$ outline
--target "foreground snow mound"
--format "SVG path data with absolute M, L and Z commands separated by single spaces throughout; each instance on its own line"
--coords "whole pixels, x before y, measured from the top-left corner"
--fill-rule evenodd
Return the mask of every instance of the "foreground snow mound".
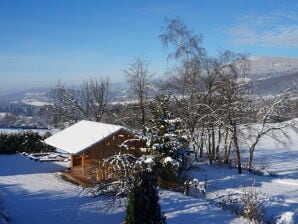
M 286 212 L 286 214 L 285 212 L 277 222 L 277 224 L 293 224 L 297 223 L 295 221 L 295 213 L 293 212 Z M 296 221 L 298 221 L 297 219 Z

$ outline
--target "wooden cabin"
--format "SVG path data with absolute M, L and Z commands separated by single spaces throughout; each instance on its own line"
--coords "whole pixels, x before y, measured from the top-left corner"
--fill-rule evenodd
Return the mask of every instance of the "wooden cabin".
M 140 157 L 142 153 L 140 149 L 145 147 L 145 142 L 131 131 L 121 126 L 83 120 L 46 139 L 45 138 L 45 143 L 49 145 L 64 151 L 70 153 L 70 165 L 69 170 L 67 173 L 78 179 L 87 179 L 91 181 L 102 181 L 112 177 L 117 178 L 118 173 L 105 163 L 105 159 L 109 158 L 114 155 L 123 154 L 131 154 L 136 157 Z

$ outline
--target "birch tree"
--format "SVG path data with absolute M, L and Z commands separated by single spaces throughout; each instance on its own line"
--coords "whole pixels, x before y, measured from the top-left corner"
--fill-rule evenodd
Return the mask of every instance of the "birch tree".
M 159 36 L 165 49 L 170 50 L 168 57 L 168 59 L 174 59 L 179 62 L 179 66 L 176 70 L 176 75 L 170 78 L 168 87 L 173 89 L 175 93 L 173 96 L 175 97 L 177 106 L 179 109 L 180 116 L 184 123 L 184 127 L 188 130 L 189 139 L 194 143 L 193 148 L 195 152 L 200 144 L 199 141 L 203 139 L 198 138 L 196 128 L 197 130 L 198 125 L 204 126 L 203 119 L 199 120 L 201 116 L 201 112 L 205 109 L 201 102 L 202 97 L 201 96 L 200 82 L 203 71 L 203 66 L 206 55 L 205 49 L 201 45 L 202 39 L 202 35 L 196 35 L 178 18 L 174 19 L 166 19 L 166 24 L 161 35 Z

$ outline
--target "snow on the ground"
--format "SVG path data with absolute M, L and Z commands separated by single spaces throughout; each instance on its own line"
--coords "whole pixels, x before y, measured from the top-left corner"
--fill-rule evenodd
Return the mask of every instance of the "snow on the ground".
M 255 180 L 255 186 L 259 188 L 261 192 L 267 195 L 268 200 L 265 204 L 266 215 L 269 217 L 273 216 L 275 220 L 288 217 L 284 214 L 292 214 L 291 220 L 298 220 L 298 134 L 293 131 L 289 131 L 289 135 L 291 140 L 286 146 L 277 144 L 270 138 L 268 137 L 263 138 L 257 147 L 254 156 L 254 162 L 255 166 L 265 166 L 268 173 L 275 174 L 266 176 L 258 175 L 252 175 L 245 169 L 242 175 L 237 174 L 237 169 L 224 166 L 215 165 L 211 166 L 206 163 L 202 163 L 196 168 L 190 171 L 188 175 L 192 177 L 196 177 L 200 180 L 207 180 L 210 185 L 209 190 L 208 198 L 216 203 L 221 201 L 224 196 L 232 192 L 238 192 L 244 187 L 250 187 Z M 248 154 L 244 154 L 242 160 L 244 164 L 247 160 Z M 290 222 L 279 222 L 282 223 L 292 223 Z
M 277 224 L 295 224 L 294 215 L 296 215 L 292 212 L 287 212 L 283 214 L 279 220 L 277 220 Z
M 169 191 L 161 191 L 160 196 L 160 201 L 162 210 L 164 211 L 167 218 L 167 223 L 171 224 L 194 224 L 198 223 L 211 224 L 219 224 L 224 223 L 237 224 L 246 223 L 246 221 L 240 218 L 237 218 L 228 211 L 224 211 L 209 202 L 205 200 L 186 196 L 180 193 L 173 192 Z
M 244 219 L 236 217 L 228 211 L 224 211 L 217 207 L 217 203 L 230 192 L 239 192 L 243 187 L 250 186 L 255 180 L 255 186 L 267 195 L 268 199 L 265 204 L 267 216 L 273 216 L 278 223 L 297 223 L 298 217 L 298 137 L 296 133 L 290 132 L 292 140 L 288 147 L 277 145 L 269 138 L 262 139 L 255 152 L 254 164 L 265 164 L 269 173 L 277 174 L 269 176 L 253 175 L 245 170 L 242 175 L 237 174 L 237 169 L 203 163 L 188 172 L 189 176 L 195 177 L 201 181 L 207 180 L 209 184 L 207 195 L 207 200 L 188 197 L 182 194 L 169 191 L 160 191 L 160 197 L 161 207 L 167 217 L 168 223 L 186 224 L 197 223 L 247 223 Z M 68 163 L 61 162 L 45 163 L 33 161 L 20 154 L 14 155 L 0 155 L 0 192 L 4 200 L 3 205 L 7 211 L 10 218 L 9 223 L 16 224 L 37 224 L 42 223 L 46 224 L 61 223 L 87 224 L 96 223 L 121 223 L 125 215 L 125 201 L 113 204 L 109 198 L 91 198 L 83 188 L 72 184 L 61 179 L 58 171 L 68 168 Z M 243 163 L 247 160 L 244 152 Z
M 21 102 L 26 104 L 29 105 L 41 107 L 44 106 L 51 105 L 53 104 L 45 101 L 41 101 L 36 99 L 23 99 Z
M 0 119 L 3 119 L 5 117 L 7 113 L 5 112 L 0 112 Z
M 107 205 L 107 201 L 100 199 L 93 200 L 85 194 L 83 188 L 74 185 L 61 179 L 57 171 L 65 169 L 69 163 L 58 162 L 52 163 L 44 163 L 33 161 L 22 155 L 18 154 L 16 155 L 0 155 L 0 191 L 2 192 L 4 200 L 4 205 L 8 212 L 10 219 L 10 223 L 31 224 L 37 224 L 41 223 L 48 224 L 59 223 L 63 224 L 68 223 L 99 223 L 105 220 L 110 223 L 120 223 L 117 221 L 122 220 L 124 208 L 112 207 L 111 205 Z
M 59 223 L 63 224 L 68 223 L 77 224 L 110 223 L 121 223 L 125 215 L 125 200 L 121 205 L 119 202 L 113 203 L 109 200 L 105 198 L 91 198 L 83 188 L 72 184 L 61 179 L 57 171 L 65 169 L 69 163 L 58 162 L 52 163 L 43 163 L 30 160 L 21 154 L 16 155 L 0 155 L 0 191 L 3 195 L 5 208 L 7 209 L 10 219 L 10 224 L 48 224 Z M 167 217 L 168 223 L 178 223 L 244 223 L 242 219 L 236 217 L 227 211 L 223 211 L 205 200 L 188 197 L 182 194 L 168 191 L 160 191 L 160 200 L 162 209 Z

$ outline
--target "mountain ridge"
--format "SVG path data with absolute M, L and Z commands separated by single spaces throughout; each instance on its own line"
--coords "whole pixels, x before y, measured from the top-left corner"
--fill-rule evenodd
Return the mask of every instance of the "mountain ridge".
M 254 83 L 255 89 L 258 94 L 265 95 L 273 95 L 277 94 L 280 90 L 286 88 L 290 84 L 294 82 L 298 83 L 298 58 L 281 57 L 265 56 L 257 56 L 248 58 L 250 65 L 250 70 L 247 77 Z M 5 103 L 22 102 L 26 104 L 41 106 L 43 102 L 50 102 L 47 96 L 47 94 L 51 87 L 41 87 L 39 88 L 33 88 L 3 95 L 0 95 L 0 103 Z M 117 91 L 117 98 L 121 99 L 125 101 L 127 97 L 129 86 L 126 82 L 118 83 L 111 83 L 111 89 Z

